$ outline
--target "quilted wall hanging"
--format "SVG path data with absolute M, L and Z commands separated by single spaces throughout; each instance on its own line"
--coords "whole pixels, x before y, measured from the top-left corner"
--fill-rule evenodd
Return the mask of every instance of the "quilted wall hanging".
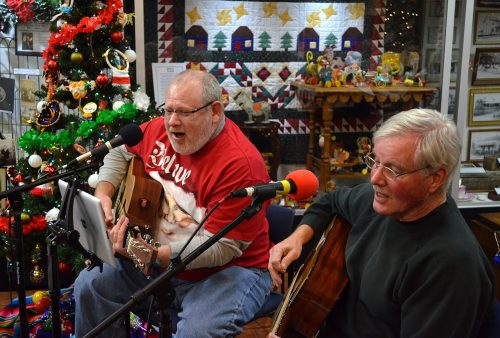
M 333 45 L 336 56 L 344 57 L 348 50 L 362 51 L 364 61 L 371 67 L 378 63 L 378 58 L 384 51 L 384 28 L 385 0 L 333 2 L 322 1 L 308 2 L 291 1 L 285 2 L 231 1 L 160 0 L 157 7 L 158 27 L 157 31 L 158 57 L 151 62 L 184 62 L 187 68 L 204 68 L 218 77 L 224 92 L 226 111 L 238 113 L 241 109 L 236 102 L 237 95 L 242 92 L 249 94 L 255 102 L 266 101 L 272 108 L 271 119 L 281 124 L 279 132 L 282 137 L 296 136 L 301 138 L 295 145 L 307 150 L 308 115 L 296 100 L 291 82 L 302 79 L 305 73 L 305 50 L 313 50 L 316 56 L 322 53 L 326 45 Z M 383 119 L 382 108 L 375 104 L 367 107 L 368 111 L 355 117 L 344 114 L 335 114 L 331 130 L 336 133 L 372 132 Z M 285 151 L 284 162 L 292 163 L 304 160 L 305 152 L 300 151 L 304 156 L 297 157 Z

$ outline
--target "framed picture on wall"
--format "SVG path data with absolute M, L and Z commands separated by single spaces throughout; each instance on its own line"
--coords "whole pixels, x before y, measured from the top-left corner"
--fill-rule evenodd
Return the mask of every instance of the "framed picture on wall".
M 469 98 L 468 121 L 468 126 L 496 125 L 500 126 L 500 88 L 493 88 L 489 89 L 471 89 Z
M 427 80 L 432 82 L 433 81 L 439 81 L 440 78 L 442 58 L 441 49 L 430 48 L 426 50 L 425 57 L 425 72 L 427 75 Z M 456 81 L 459 54 L 458 53 L 458 49 L 452 49 L 452 55 L 450 73 L 450 81 Z
M 425 56 L 425 70 L 424 70 L 427 75 L 427 81 L 436 81 L 439 79 L 441 68 L 441 49 L 430 48 L 426 49 Z
M 449 90 L 448 109 L 448 114 L 453 116 L 455 121 L 456 121 L 456 88 L 454 87 L 450 87 Z
M 479 45 L 489 45 L 500 44 L 500 10 L 491 10 L 487 11 L 477 11 L 475 15 L 475 23 L 474 40 L 474 44 Z
M 500 7 L 500 0 L 477 0 L 477 6 L 482 7 Z
M 483 161 L 484 156 L 496 154 L 500 152 L 500 128 L 498 129 L 473 130 L 469 130 L 468 146 L 467 161 Z
M 472 81 L 471 85 L 477 85 L 500 84 L 500 48 L 477 48 L 474 60 L 473 68 Z
M 444 4 L 443 0 L 432 0 L 428 1 L 429 6 L 428 11 L 428 16 L 431 17 L 442 17 L 443 15 Z
M 24 23 L 18 22 L 15 27 L 15 51 L 17 55 L 38 56 L 42 56 L 44 50 L 47 48 L 50 35 L 49 26 L 50 28 L 50 22 L 36 22 Z
M 16 164 L 16 140 L 12 134 L 8 134 L 2 135 L 0 132 L 0 167 L 10 166 Z
M 443 42 L 442 26 L 428 26 L 427 29 L 427 43 L 430 44 L 439 44 Z M 453 43 L 454 47 L 456 45 L 457 27 L 458 26 L 455 26 L 453 32 Z

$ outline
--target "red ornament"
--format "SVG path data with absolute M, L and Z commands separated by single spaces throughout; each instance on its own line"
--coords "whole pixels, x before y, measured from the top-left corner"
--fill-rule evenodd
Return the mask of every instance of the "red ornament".
M 34 302 L 34 306 L 35 310 L 38 314 L 42 314 L 47 310 L 51 303 L 51 299 L 48 297 L 42 297 L 38 302 Z
M 61 328 L 63 333 L 66 334 L 70 334 L 74 333 L 73 323 L 69 320 L 67 319 L 63 319 L 61 323 Z
M 102 73 L 96 77 L 96 85 L 100 87 L 105 87 L 109 82 L 109 78 L 106 74 Z
M 48 70 L 52 72 L 57 72 L 59 68 L 56 60 L 49 60 L 47 63 Z
M 16 185 L 16 186 L 20 184 L 20 183 L 24 183 L 24 178 L 22 174 L 21 173 L 17 173 L 13 180 L 14 185 Z
M 54 166 L 50 165 L 48 165 L 43 169 L 43 173 L 49 175 L 53 173 L 54 173 L 55 170 Z
M 69 263 L 65 262 L 60 262 L 59 265 L 59 271 L 62 273 L 69 273 L 71 270 L 71 265 Z
M 121 42 L 123 38 L 123 33 L 120 31 L 115 31 L 111 33 L 111 40 L 115 43 L 117 44 Z

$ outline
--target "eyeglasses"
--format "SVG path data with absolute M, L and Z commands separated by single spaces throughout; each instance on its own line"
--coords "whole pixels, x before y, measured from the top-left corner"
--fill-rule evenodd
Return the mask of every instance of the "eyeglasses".
M 180 118 L 186 118 L 203 109 L 206 108 L 216 101 L 214 100 L 198 108 L 188 111 L 178 111 L 174 109 L 166 109 L 160 108 L 163 112 L 165 117 L 170 118 L 173 114 L 174 113 Z
M 402 176 L 411 174 L 422 170 L 427 169 L 431 166 L 428 165 L 426 166 L 418 169 L 403 173 L 398 173 L 396 172 L 392 169 L 388 167 L 383 165 L 378 161 L 377 161 L 372 157 L 374 153 L 370 153 L 366 155 L 365 156 L 364 161 L 369 168 L 373 170 L 376 169 L 381 169 L 383 176 L 388 179 L 392 180 L 396 180 L 397 178 Z

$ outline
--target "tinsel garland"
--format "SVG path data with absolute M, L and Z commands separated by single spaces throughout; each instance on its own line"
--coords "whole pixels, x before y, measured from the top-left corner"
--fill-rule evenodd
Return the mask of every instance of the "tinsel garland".
M 30 22 L 35 21 L 42 22 L 49 21 L 55 14 L 59 5 L 59 0 L 10 0 L 6 2 L 0 1 L 0 30 L 6 34 L 18 21 L 25 22 Z
M 94 17 L 83 17 L 77 25 L 66 24 L 56 33 L 51 35 L 48 41 L 48 46 L 43 53 L 43 58 L 45 59 L 44 70 L 48 70 L 47 62 L 57 55 L 57 49 L 59 46 L 63 46 L 73 40 L 77 34 L 84 33 L 91 33 L 98 29 L 103 25 L 107 25 L 113 20 L 113 14 L 119 11 L 123 6 L 122 0 L 107 0 L 107 7 L 98 11 L 98 15 Z
M 46 230 L 47 226 L 47 223 L 44 217 L 45 216 L 34 216 L 30 222 L 26 224 L 23 224 L 22 229 L 23 235 L 25 235 L 29 234 L 34 231 L 42 231 Z M 9 222 L 8 217 L 6 217 L 2 216 L 1 218 L 0 216 L 0 229 L 3 233 L 8 234 L 9 232 Z
M 49 149 L 55 146 L 59 146 L 65 148 L 74 144 L 77 137 L 87 138 L 98 129 L 108 126 L 120 119 L 125 120 L 130 120 L 137 116 L 139 110 L 133 103 L 124 103 L 117 111 L 111 110 L 104 110 L 99 113 L 99 115 L 95 121 L 86 120 L 81 123 L 75 133 L 73 133 L 67 130 L 63 130 L 53 133 L 46 131 L 42 132 L 38 130 L 34 129 L 29 130 L 20 137 L 18 143 L 19 147 L 28 153 L 31 154 L 35 152 L 41 153 L 44 149 Z
M 34 18 L 35 14 L 33 10 L 32 11 L 32 7 L 34 0 L 7 0 L 7 6 L 9 6 L 12 11 L 17 15 L 18 19 L 22 22 L 28 22 L 32 20 Z

